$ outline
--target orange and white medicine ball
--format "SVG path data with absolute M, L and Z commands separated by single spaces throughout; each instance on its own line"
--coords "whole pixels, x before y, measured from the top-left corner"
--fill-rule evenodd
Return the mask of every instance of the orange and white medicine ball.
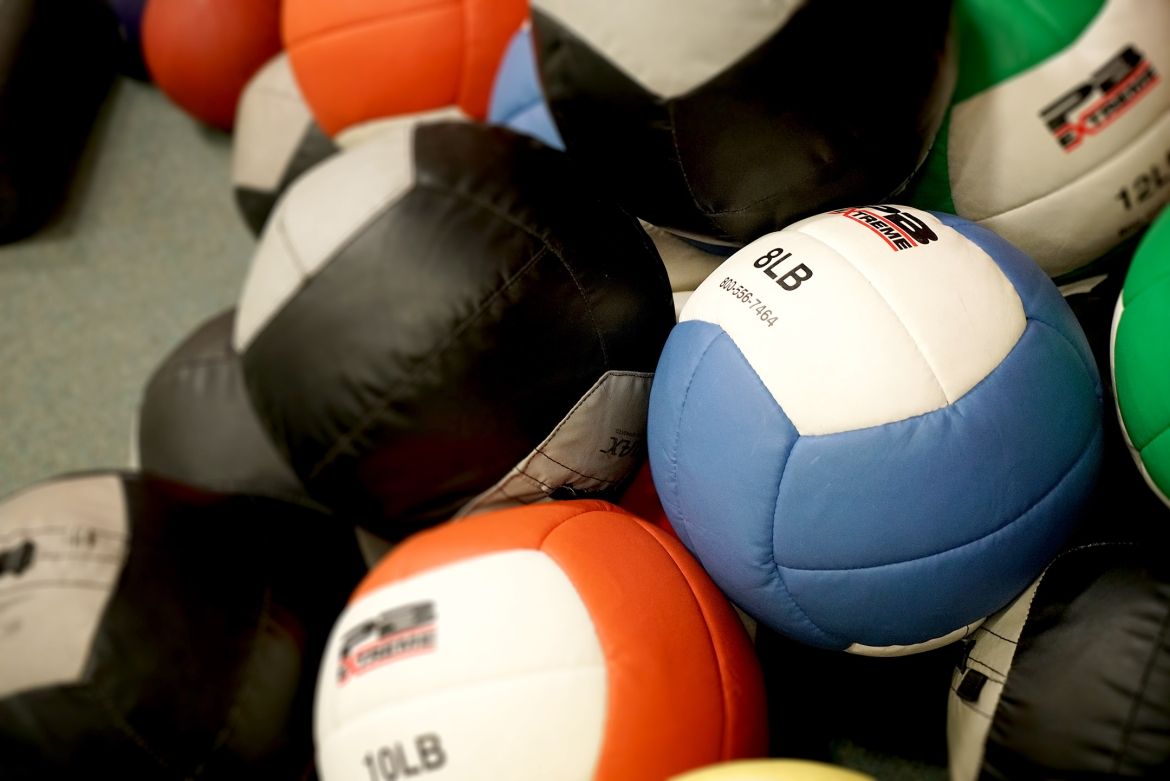
M 471 517 L 416 534 L 394 549 L 363 581 L 333 629 L 320 674 L 315 705 L 315 730 L 318 770 L 323 781 L 365 781 L 419 776 L 429 781 L 504 779 L 511 781 L 661 781 L 682 772 L 718 762 L 767 754 L 767 729 L 762 677 L 748 637 L 729 603 L 685 548 L 663 531 L 604 501 L 579 500 L 532 505 Z
M 354 126 L 376 120 L 455 106 L 472 119 L 486 119 L 493 81 L 508 42 L 529 13 L 527 0 L 285 0 L 282 9 L 282 36 L 301 90 L 323 130 L 334 136 Z

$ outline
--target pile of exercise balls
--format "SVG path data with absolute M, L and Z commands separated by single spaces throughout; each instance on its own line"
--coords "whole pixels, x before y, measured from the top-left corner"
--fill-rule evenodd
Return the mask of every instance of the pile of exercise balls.
M 891 14 L 824 0 L 625 0 L 443 0 L 422 5 L 406 0 L 111 0 L 101 18 L 122 36 L 106 60 L 149 79 L 194 121 L 232 134 L 232 179 L 223 186 L 257 239 L 235 307 L 208 316 L 143 382 L 128 463 L 49 478 L 0 501 L 0 777 L 232 778 L 798 781 L 883 775 L 859 755 L 950 767 L 954 779 L 1164 775 L 1170 765 L 1164 545 L 1170 524 L 1170 85 L 1170 7 L 1160 0 L 910 1 Z M 0 44 L 17 55 L 0 75 L 0 110 L 26 97 L 28 74 L 67 29 L 1 8 L 24 24 Z M 0 230 L 25 236 L 54 200 L 0 147 Z M 70 105 L 92 105 L 104 92 L 95 70 Z

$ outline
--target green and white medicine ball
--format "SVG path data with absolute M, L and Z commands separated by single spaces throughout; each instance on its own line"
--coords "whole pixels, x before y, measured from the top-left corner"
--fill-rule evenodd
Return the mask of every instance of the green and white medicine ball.
M 1166 504 L 1170 506 L 1170 337 L 1170 208 L 1164 210 L 1143 238 L 1127 273 L 1123 289 L 1115 310 L 1112 335 L 1111 362 L 1119 417 L 1127 442 L 1138 466 L 1149 485 Z
M 1165 0 L 1034 0 L 1024 3 L 995 0 L 956 0 L 955 11 L 959 42 L 959 73 L 951 110 L 919 177 L 901 200 L 923 208 L 954 213 L 990 228 L 1027 252 L 1055 279 L 1084 268 L 1144 228 L 1170 199 L 1170 48 L 1170 3 Z

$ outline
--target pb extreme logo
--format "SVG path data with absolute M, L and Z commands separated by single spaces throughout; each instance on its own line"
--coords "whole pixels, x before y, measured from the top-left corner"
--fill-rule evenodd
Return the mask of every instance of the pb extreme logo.
M 917 217 L 896 207 L 887 205 L 875 205 L 862 208 L 849 208 L 837 210 L 829 213 L 839 214 L 866 227 L 883 239 L 895 251 L 901 251 L 927 244 L 939 238 L 927 224 Z
M 346 633 L 341 644 L 338 672 L 338 682 L 343 684 L 352 677 L 361 675 L 383 665 L 403 658 L 433 651 L 435 647 L 436 615 L 434 602 L 415 603 L 391 609 L 361 623 Z
M 1041 111 L 1040 116 L 1064 151 L 1071 152 L 1079 147 L 1087 137 L 1099 133 L 1135 105 L 1159 83 L 1159 77 L 1143 54 L 1130 44 L 1095 72 L 1088 80 L 1078 85 Z

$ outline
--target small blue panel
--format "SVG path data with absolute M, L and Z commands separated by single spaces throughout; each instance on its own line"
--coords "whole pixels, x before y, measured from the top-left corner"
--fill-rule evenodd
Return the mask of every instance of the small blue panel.
M 489 122 L 506 126 L 513 130 L 533 136 L 547 145 L 560 150 L 565 148 L 546 103 L 538 77 L 530 30 L 526 25 L 518 31 L 508 46 L 495 79 L 489 107 Z

